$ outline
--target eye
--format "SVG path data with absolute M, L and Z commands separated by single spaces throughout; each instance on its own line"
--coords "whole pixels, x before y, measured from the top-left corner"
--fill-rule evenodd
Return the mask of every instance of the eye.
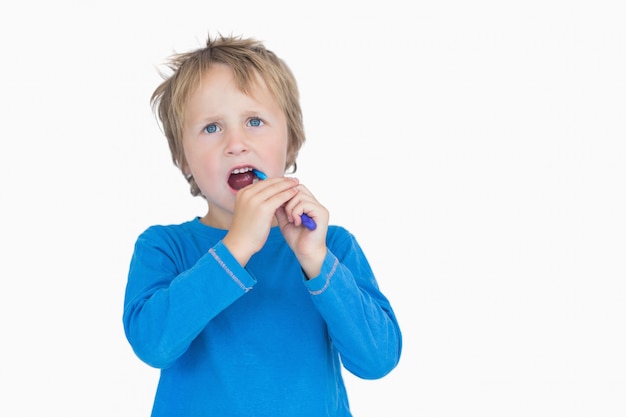
M 204 128 L 204 131 L 209 134 L 215 133 L 219 131 L 219 127 L 215 124 L 213 123 L 211 123 Z
M 255 118 L 251 118 L 248 122 L 248 125 L 254 127 L 259 127 L 264 125 L 264 122 L 259 118 L 253 117 Z

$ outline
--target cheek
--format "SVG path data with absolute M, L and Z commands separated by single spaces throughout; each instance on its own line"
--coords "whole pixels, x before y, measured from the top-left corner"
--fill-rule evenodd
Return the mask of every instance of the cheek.
M 284 159 L 289 159 L 293 153 L 288 139 L 286 133 L 283 139 L 275 142 L 273 151 L 277 154 L 281 154 Z
M 207 149 L 192 143 L 185 142 L 183 148 L 186 160 L 190 168 L 194 170 L 204 165 L 206 160 L 211 156 L 211 152 Z
M 219 174 L 215 164 L 206 163 L 201 165 L 191 166 L 191 170 L 193 173 L 195 181 L 202 194 L 208 198 L 208 196 L 214 196 L 214 197 L 222 192 L 225 186 L 225 181 L 220 174 Z
M 214 183 L 215 183 L 219 175 L 219 163 L 212 157 L 213 153 L 200 150 L 201 149 L 192 149 L 186 148 L 185 153 L 187 172 L 191 173 L 194 177 L 196 182 L 200 188 L 204 189 Z
M 292 147 L 291 147 L 287 144 L 285 147 L 285 152 L 284 156 L 285 162 L 285 169 L 287 169 L 295 163 L 296 158 L 296 154 L 293 149 Z

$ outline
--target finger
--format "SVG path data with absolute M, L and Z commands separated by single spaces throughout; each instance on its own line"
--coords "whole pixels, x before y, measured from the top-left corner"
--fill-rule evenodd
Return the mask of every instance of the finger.
M 289 212 L 300 215 L 306 211 L 304 210 L 312 210 L 315 206 L 319 204 L 315 198 L 306 187 L 300 184 L 297 187 L 298 193 L 291 198 L 286 204 L 286 210 Z
M 244 198 L 256 206 L 264 204 L 273 211 L 278 207 L 283 204 L 295 195 L 299 191 L 296 189 L 297 181 L 291 179 L 281 178 L 276 178 L 252 184 L 239 191 L 238 197 Z
M 275 216 L 277 220 L 278 224 L 281 229 L 290 222 L 288 217 L 284 209 L 284 207 L 279 207 L 275 212 Z

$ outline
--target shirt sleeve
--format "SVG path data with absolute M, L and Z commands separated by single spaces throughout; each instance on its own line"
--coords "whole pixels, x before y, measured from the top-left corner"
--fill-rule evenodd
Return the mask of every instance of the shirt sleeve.
M 191 267 L 187 269 L 181 264 L 179 250 L 162 236 L 156 234 L 144 233 L 137 240 L 131 262 L 125 296 L 123 319 L 125 334 L 134 351 L 141 360 L 156 368 L 167 368 L 186 351 L 191 343 L 206 326 L 212 318 L 250 290 L 256 283 L 255 278 L 238 263 L 220 240 Z
M 329 242 L 329 248 L 319 276 L 304 282 L 314 303 L 326 321 L 333 344 L 340 354 L 343 365 L 349 371 L 360 378 L 369 379 L 381 378 L 395 368 L 399 361 L 402 347 L 402 336 L 396 317 L 390 303 L 380 290 L 373 272 L 362 250 L 353 236 L 347 231 Z

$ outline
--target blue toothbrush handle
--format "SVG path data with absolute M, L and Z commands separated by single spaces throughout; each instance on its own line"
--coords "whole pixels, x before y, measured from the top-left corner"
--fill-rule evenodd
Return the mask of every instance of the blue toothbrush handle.
M 301 217 L 302 223 L 306 228 L 310 230 L 314 230 L 316 228 L 316 224 L 314 220 L 309 217 L 306 213 L 303 213 Z

